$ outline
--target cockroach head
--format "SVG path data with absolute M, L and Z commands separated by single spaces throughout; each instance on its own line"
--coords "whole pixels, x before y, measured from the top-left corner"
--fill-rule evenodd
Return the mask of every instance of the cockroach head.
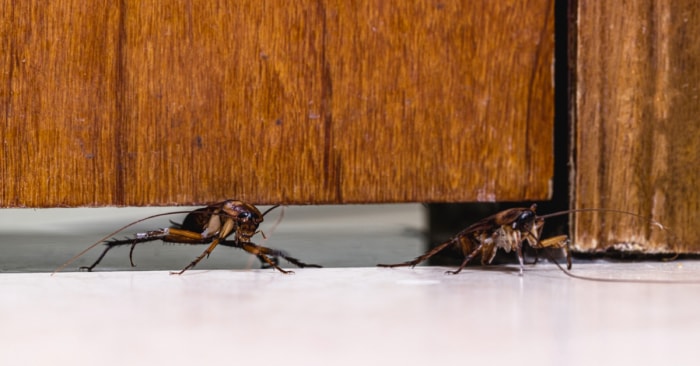
M 263 221 L 263 214 L 254 206 L 250 204 L 239 201 L 227 201 L 223 207 L 223 211 L 229 216 L 234 218 L 240 223 L 251 222 L 257 225 L 258 224 Z
M 518 216 L 515 220 L 512 225 L 513 229 L 523 232 L 530 232 L 534 226 L 537 216 L 535 212 L 536 208 L 535 203 L 528 209 L 524 209 Z

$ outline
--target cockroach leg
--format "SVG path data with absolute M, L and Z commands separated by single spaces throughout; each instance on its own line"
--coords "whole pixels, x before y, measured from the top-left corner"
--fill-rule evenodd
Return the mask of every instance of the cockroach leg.
M 567 267 L 570 270 L 572 267 L 572 259 L 570 249 L 570 241 L 567 235 L 561 235 L 549 238 L 540 241 L 540 245 L 544 248 L 554 247 L 555 248 L 563 249 L 566 255 Z
M 131 256 L 133 252 L 135 245 L 139 243 L 147 242 L 151 241 L 160 240 L 162 237 L 152 236 L 146 236 L 146 234 L 138 234 L 141 235 L 134 239 L 114 240 L 104 242 L 106 247 L 102 253 L 92 265 L 88 266 L 83 266 L 78 269 L 84 270 L 89 272 L 98 265 L 107 253 L 112 249 L 118 246 L 126 245 L 131 244 L 130 260 L 132 267 L 135 266 Z
M 428 259 L 446 248 L 455 244 L 457 242 L 454 240 L 450 240 L 439 245 L 422 255 L 417 257 L 413 260 L 405 262 L 394 264 L 377 264 L 378 267 L 391 268 L 407 266 L 414 267 L 418 264 Z
M 180 271 L 178 272 L 171 272 L 170 274 L 180 275 L 182 274 L 189 269 L 193 268 L 194 267 L 204 258 L 209 256 L 213 250 L 218 244 L 220 239 L 216 238 L 218 239 L 214 239 L 207 249 L 199 256 L 188 265 Z
M 255 255 L 270 266 L 284 273 L 292 271 L 285 271 L 278 267 L 276 259 L 277 257 L 281 257 L 300 268 L 310 267 L 311 268 L 322 268 L 321 266 L 314 264 L 309 264 L 302 262 L 295 258 L 288 255 L 286 252 L 279 250 L 262 246 L 249 242 L 241 244 L 240 248 L 251 254 Z
M 465 267 L 468 263 L 470 261 L 481 251 L 483 244 L 480 244 L 466 257 L 465 258 L 458 269 L 454 271 L 447 271 L 444 273 L 455 275 L 461 272 Z
M 88 266 L 83 266 L 79 267 L 79 270 L 83 270 L 89 272 L 91 272 L 93 268 L 99 264 L 106 254 L 107 252 L 113 248 L 113 246 L 107 246 L 97 259 L 92 265 Z

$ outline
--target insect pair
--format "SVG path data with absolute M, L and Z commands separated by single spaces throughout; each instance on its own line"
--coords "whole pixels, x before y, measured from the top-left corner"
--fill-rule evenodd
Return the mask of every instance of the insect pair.
M 283 251 L 258 245 L 251 242 L 266 214 L 277 206 L 273 207 L 262 213 L 254 206 L 237 200 L 228 200 L 189 212 L 181 224 L 174 223 L 171 227 L 137 234 L 134 238 L 119 240 L 109 238 L 132 225 L 151 218 L 181 212 L 173 212 L 151 216 L 131 223 L 110 234 L 84 250 L 57 269 L 59 271 L 92 248 L 104 242 L 106 248 L 92 265 L 80 268 L 90 271 L 97 266 L 107 253 L 115 247 L 127 245 L 131 246 L 129 257 L 133 267 L 133 252 L 137 244 L 152 241 L 160 240 L 167 242 L 189 244 L 208 244 L 207 249 L 179 272 L 172 274 L 181 274 L 197 265 L 204 257 L 208 257 L 217 245 L 239 248 L 256 256 L 263 264 L 276 269 L 283 273 L 292 272 L 279 267 L 277 258 L 281 257 L 300 268 L 321 266 L 302 262 Z M 514 251 L 519 259 L 521 276 L 524 268 L 523 244 L 527 242 L 534 250 L 550 248 L 562 249 L 566 252 L 567 269 L 571 269 L 572 263 L 568 237 L 564 235 L 546 239 L 541 239 L 545 219 L 574 212 L 591 211 L 604 211 L 621 213 L 638 217 L 642 216 L 623 211 L 607 209 L 574 209 L 540 216 L 536 215 L 536 204 L 526 208 L 513 208 L 505 210 L 483 219 L 469 226 L 453 237 L 411 261 L 394 264 L 379 264 L 380 267 L 388 267 L 415 266 L 449 247 L 459 247 L 466 256 L 457 270 L 447 272 L 456 275 L 473 259 L 480 254 L 482 264 L 491 263 L 499 249 L 509 252 Z M 659 223 L 654 223 L 665 230 Z

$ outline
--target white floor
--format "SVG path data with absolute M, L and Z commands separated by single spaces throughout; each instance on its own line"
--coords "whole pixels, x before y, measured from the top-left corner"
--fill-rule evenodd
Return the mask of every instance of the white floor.
M 320 211 L 310 208 L 290 208 L 266 245 L 281 247 L 300 259 L 332 268 L 298 270 L 292 275 L 257 269 L 258 263 L 239 250 L 219 248 L 195 270 L 176 277 L 161 269 L 178 270 L 202 251 L 202 247 L 147 245 L 136 249 L 137 271 L 128 266 L 128 249 L 111 251 L 97 273 L 69 272 L 78 266 L 91 263 L 100 252 L 97 248 L 56 276 L 47 273 L 110 230 L 146 215 L 143 209 L 111 209 L 107 215 L 93 214 L 103 209 L 73 210 L 0 210 L 0 271 L 0 307 L 0 365 L 311 365 L 538 365 L 698 364 L 696 345 L 700 337 L 700 261 L 625 263 L 574 263 L 574 273 L 608 279 L 640 279 L 685 281 L 680 284 L 649 284 L 594 282 L 567 277 L 550 263 L 528 266 L 523 277 L 518 276 L 517 266 L 472 267 L 455 276 L 443 274 L 449 268 L 429 267 L 390 269 L 372 267 L 375 263 L 404 261 L 422 252 L 423 217 L 418 205 L 390 205 L 384 206 L 327 207 Z M 148 222 L 140 228 L 161 227 Z M 262 230 L 271 229 L 269 219 Z
M 8 273 L 0 275 L 0 325 L 0 364 L 7 365 L 99 365 L 192 364 L 359 365 L 528 364 L 537 365 L 646 364 L 697 364 L 697 342 L 700 337 L 700 284 L 629 284 L 590 282 L 566 277 L 550 263 L 527 268 L 523 278 L 517 275 L 516 267 L 502 266 L 469 269 L 458 275 L 444 275 L 446 268 L 424 267 L 410 269 L 352 268 L 300 269 L 290 276 L 267 270 L 204 270 L 173 276 L 164 271 L 71 273 Z M 658 278 L 689 281 L 700 278 L 700 262 L 676 262 L 647 264 L 578 264 L 575 273 L 608 278 Z

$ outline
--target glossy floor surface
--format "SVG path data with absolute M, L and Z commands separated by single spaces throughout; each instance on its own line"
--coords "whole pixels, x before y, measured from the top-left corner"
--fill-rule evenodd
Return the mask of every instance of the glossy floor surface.
M 161 271 L 125 272 L 1 274 L 0 281 L 1 364 L 101 365 L 182 364 L 371 365 L 526 364 L 533 365 L 650 364 L 695 364 L 700 328 L 697 305 L 700 301 L 700 284 L 643 284 L 591 282 L 567 277 L 549 263 L 527 268 L 523 277 L 518 276 L 516 267 L 503 266 L 469 269 L 458 275 L 444 275 L 445 267 L 421 267 L 410 269 L 354 268 L 300 269 L 290 276 L 267 270 L 215 270 L 191 271 L 180 277 Z M 658 279 L 696 281 L 700 276 L 699 262 L 676 262 L 647 264 L 582 264 L 573 269 L 578 274 L 611 279 Z

